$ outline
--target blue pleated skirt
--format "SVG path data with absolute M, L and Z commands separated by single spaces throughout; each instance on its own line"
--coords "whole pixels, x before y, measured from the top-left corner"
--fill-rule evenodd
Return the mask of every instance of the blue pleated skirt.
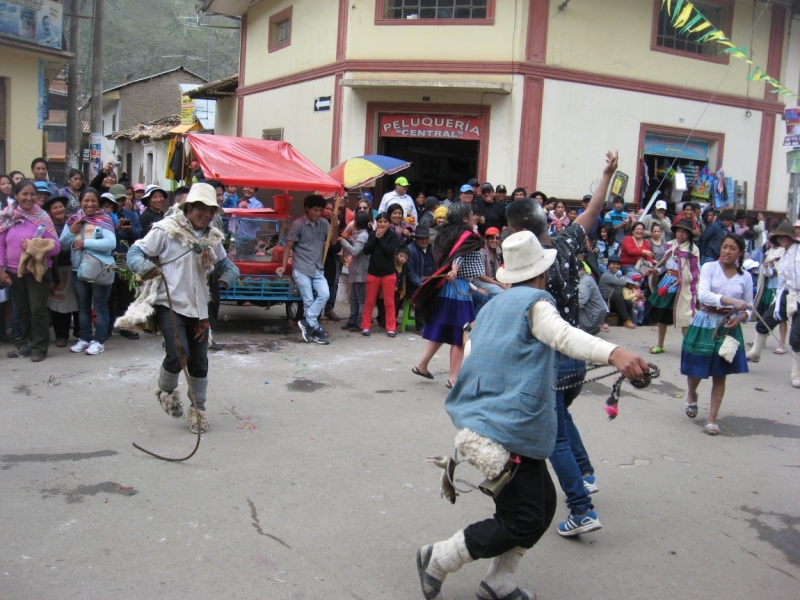
M 454 283 L 445 282 L 435 302 L 431 319 L 425 324 L 422 337 L 430 341 L 458 346 L 463 346 L 463 328 L 465 324 L 474 321 L 476 315 L 468 280 L 457 278 Z

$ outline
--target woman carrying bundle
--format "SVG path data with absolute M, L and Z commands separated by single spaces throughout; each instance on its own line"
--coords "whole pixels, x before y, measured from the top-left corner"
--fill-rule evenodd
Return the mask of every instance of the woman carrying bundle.
M 650 354 L 659 354 L 664 352 L 665 339 L 668 326 L 680 327 L 684 336 L 697 310 L 697 286 L 699 274 L 699 249 L 694 243 L 695 230 L 691 221 L 683 219 L 671 227 L 676 239 L 666 244 L 665 252 L 661 260 L 649 271 L 651 294 L 648 301 L 651 306 L 650 319 L 658 324 L 658 344 L 650 349 Z

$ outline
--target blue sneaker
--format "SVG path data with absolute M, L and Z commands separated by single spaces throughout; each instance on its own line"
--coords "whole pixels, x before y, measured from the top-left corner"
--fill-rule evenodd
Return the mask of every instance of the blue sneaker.
M 584 486 L 589 494 L 597 493 L 599 492 L 599 488 L 596 483 L 596 479 L 594 475 L 590 475 L 583 477 Z
M 557 529 L 559 535 L 566 537 L 574 536 L 600 529 L 602 526 L 597 517 L 596 513 L 592 510 L 588 510 L 582 517 L 571 513 L 566 521 L 558 524 Z

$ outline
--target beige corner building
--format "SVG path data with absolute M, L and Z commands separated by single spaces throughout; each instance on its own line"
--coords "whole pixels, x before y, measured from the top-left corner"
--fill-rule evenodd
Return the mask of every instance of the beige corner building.
M 63 50 L 61 5 L 54 2 L 22 3 L 24 2 L 3 2 L 0 18 L 0 173 L 19 170 L 30 176 L 30 163 L 35 158 L 47 155 L 48 148 L 45 130 L 49 115 L 48 92 L 50 84 L 73 55 Z
M 402 157 L 414 163 L 408 173 L 413 192 L 440 193 L 473 177 L 512 189 L 518 186 L 566 199 L 577 199 L 592 190 L 607 149 L 619 149 L 621 170 L 630 176 L 625 201 L 638 202 L 651 191 L 666 158 L 690 174 L 722 168 L 740 189 L 749 209 L 785 213 L 789 181 L 786 166 L 784 107 L 797 101 L 770 94 L 763 82 L 750 82 L 747 63 L 722 53 L 715 43 L 695 44 L 671 27 L 660 0 L 242 0 L 205 0 L 199 11 L 241 18 L 242 38 L 236 112 L 228 130 L 217 128 L 219 134 L 285 139 L 325 170 L 350 156 L 379 153 Z M 699 0 L 694 4 L 738 46 L 746 46 L 756 64 L 795 91 L 800 87 L 800 3 L 791 1 Z

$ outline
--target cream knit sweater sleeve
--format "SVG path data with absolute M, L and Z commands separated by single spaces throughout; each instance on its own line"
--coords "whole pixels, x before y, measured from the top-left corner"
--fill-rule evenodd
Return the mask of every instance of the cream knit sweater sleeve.
M 540 301 L 533 304 L 529 314 L 532 335 L 545 344 L 570 357 L 602 364 L 607 364 L 611 353 L 617 346 L 569 325 L 566 321 L 562 319 L 556 308 L 550 302 Z

